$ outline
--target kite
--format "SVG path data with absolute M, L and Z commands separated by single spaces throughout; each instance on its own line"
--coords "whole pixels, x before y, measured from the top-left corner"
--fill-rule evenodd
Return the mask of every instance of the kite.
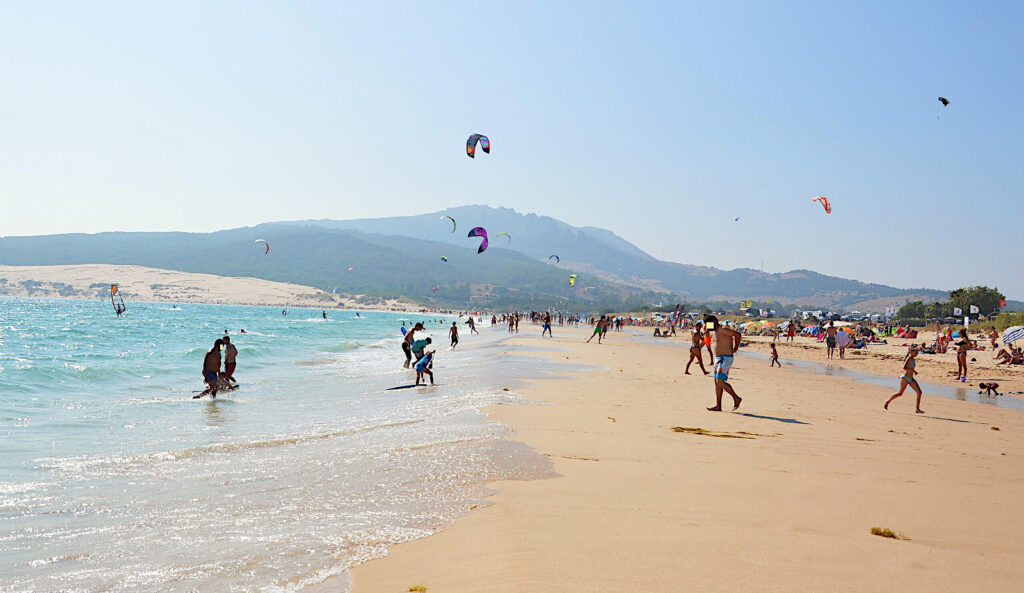
M 255 243 L 264 243 L 265 245 L 265 255 L 269 253 L 269 244 L 266 240 L 262 239 L 258 239 L 253 242 Z
M 942 96 L 938 97 L 938 101 L 940 101 L 941 102 L 943 106 L 948 106 L 949 102 L 945 97 L 940 97 Z
M 443 220 L 446 219 L 450 220 L 453 226 L 452 230 L 452 234 L 455 232 L 456 228 L 456 222 L 454 218 L 450 216 L 444 215 L 446 216 L 441 216 L 439 220 Z
M 738 222 L 740 219 L 740 217 L 736 217 L 734 220 L 734 222 Z
M 571 274 L 568 278 L 570 286 L 575 286 L 576 280 L 578 276 L 577 274 Z
M 119 316 L 125 311 L 126 307 L 122 297 L 119 293 L 119 288 L 117 284 L 111 284 L 111 301 L 116 314 Z
M 811 201 L 820 202 L 824 209 L 827 214 L 831 214 L 832 210 L 830 203 L 827 197 L 821 196 L 817 196 Z
M 558 255 L 553 255 L 555 254 L 551 255 L 550 255 L 548 259 L 555 259 L 556 263 L 560 263 L 560 259 Z
M 475 227 L 469 231 L 467 237 L 481 237 L 482 241 L 478 249 L 478 254 L 486 250 L 488 246 L 488 238 L 486 230 L 482 227 Z
M 448 262 L 448 260 L 447 256 L 441 256 L 441 261 L 446 262 Z
M 467 141 L 466 148 L 467 155 L 471 158 L 475 158 L 475 153 L 477 142 L 485 153 L 489 154 L 490 150 L 489 138 L 481 134 L 475 133 L 470 135 Z
M 354 270 L 354 267 L 350 267 L 346 270 L 350 272 Z
M 437 292 L 438 288 L 438 286 L 434 286 L 432 290 L 435 294 Z
M 510 244 L 511 240 L 511 236 L 506 232 L 501 232 L 496 235 L 496 237 L 506 236 L 505 237 Z

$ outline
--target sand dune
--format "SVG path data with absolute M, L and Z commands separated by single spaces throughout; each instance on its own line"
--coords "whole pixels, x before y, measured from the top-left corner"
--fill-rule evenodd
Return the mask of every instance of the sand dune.
M 109 299 L 110 283 L 117 283 L 124 298 L 131 300 L 244 305 L 245 304 L 333 307 L 344 303 L 343 298 L 312 287 L 245 277 L 227 277 L 126 265 L 85 264 L 52 266 L 0 266 L 0 295 L 15 296 Z M 373 307 L 361 302 L 358 308 L 407 309 L 413 304 L 389 301 Z M 345 297 L 358 300 L 359 294 Z

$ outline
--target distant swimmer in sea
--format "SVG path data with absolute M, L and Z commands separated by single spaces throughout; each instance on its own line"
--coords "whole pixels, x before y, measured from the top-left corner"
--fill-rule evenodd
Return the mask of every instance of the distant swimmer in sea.
M 215 398 L 219 384 L 219 375 L 221 363 L 221 347 L 223 343 L 222 339 L 217 339 L 214 343 L 213 348 L 207 352 L 204 358 L 203 369 L 203 374 L 204 382 L 208 385 L 207 389 L 198 395 L 194 396 L 193 400 L 208 394 Z
M 283 317 L 284 316 L 288 316 L 286 315 L 288 314 L 286 309 L 282 310 L 282 312 Z
M 689 368 L 693 361 L 697 360 L 700 367 L 704 375 L 708 374 L 703 364 L 702 349 L 704 336 L 702 330 L 703 326 L 703 322 L 698 322 L 693 329 L 691 336 L 692 344 L 689 350 L 689 359 L 683 374 L 690 375 Z
M 716 356 L 714 371 L 716 402 L 715 406 L 708 408 L 709 411 L 722 411 L 722 405 L 723 391 L 728 393 L 732 396 L 734 403 L 733 411 L 738 409 L 742 400 L 728 382 L 728 375 L 734 360 L 734 354 L 738 350 L 742 337 L 740 333 L 719 324 L 717 317 L 710 315 L 704 315 L 704 324 L 707 332 L 711 335 Z
M 243 328 L 244 329 L 240 329 L 240 333 L 244 334 L 247 333 L 245 329 Z
M 916 371 L 916 357 L 918 353 L 918 346 L 915 344 L 911 344 L 903 365 L 903 373 L 900 377 L 900 384 L 899 391 L 891 396 L 885 403 L 883 407 L 887 410 L 890 403 L 903 395 L 905 390 L 909 386 L 915 391 L 917 396 L 916 403 L 916 413 L 925 413 L 920 407 L 922 391 L 915 377 Z
M 781 364 L 779 360 L 776 344 L 774 342 L 770 344 L 771 352 L 770 367 L 775 367 L 773 366 L 777 364 L 781 369 Z
M 358 312 L 356 312 L 356 317 L 361 317 L 361 314 Z M 404 328 L 404 324 L 403 322 L 403 326 Z
M 233 373 L 236 367 L 237 348 L 230 341 L 230 339 L 227 335 L 222 338 L 224 346 L 224 375 L 226 380 L 234 383 L 238 382 L 233 378 Z
M 415 365 L 416 375 L 416 385 L 418 386 L 423 377 L 424 374 L 428 375 L 430 379 L 430 384 L 434 385 L 434 375 L 430 367 L 432 366 L 432 361 L 435 351 L 427 351 L 424 354 Z
M 325 321 L 327 318 L 326 312 L 324 309 L 322 312 L 322 316 Z
M 454 320 L 449 330 L 449 334 L 451 342 L 451 348 L 454 349 L 459 341 L 457 324 Z

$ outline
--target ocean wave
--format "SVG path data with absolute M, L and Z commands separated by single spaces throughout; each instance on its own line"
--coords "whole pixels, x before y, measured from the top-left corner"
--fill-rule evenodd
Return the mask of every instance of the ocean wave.
M 127 473 L 139 467 L 162 462 L 176 462 L 206 455 L 289 446 L 347 436 L 423 423 L 423 418 L 382 424 L 373 426 L 286 437 L 249 441 L 218 443 L 173 451 L 159 451 L 129 456 L 94 456 L 46 457 L 33 459 L 39 468 L 53 470 L 83 478 L 91 478 L 91 472 L 111 468 L 117 468 L 116 474 Z

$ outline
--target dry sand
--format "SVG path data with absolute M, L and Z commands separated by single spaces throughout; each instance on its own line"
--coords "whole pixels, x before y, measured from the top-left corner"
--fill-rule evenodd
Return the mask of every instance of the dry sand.
M 85 264 L 81 265 L 35 266 L 0 266 L 0 295 L 27 297 L 56 297 L 86 299 L 109 299 L 110 283 L 117 283 L 124 300 L 241 305 L 276 305 L 316 307 L 333 307 L 343 303 L 343 299 L 358 299 L 359 295 L 334 295 L 312 287 L 245 277 L 227 277 L 126 265 Z M 361 309 L 412 310 L 419 308 L 411 303 L 389 301 L 376 306 L 358 305 Z
M 787 367 L 770 370 L 766 361 L 738 356 L 731 381 L 745 399 L 738 413 L 711 413 L 704 409 L 713 402 L 712 378 L 681 375 L 686 350 L 677 343 L 652 343 L 613 333 L 605 345 L 581 344 L 583 333 L 556 328 L 554 341 L 525 336 L 536 329 L 529 326 L 513 343 L 568 349 L 531 355 L 604 367 L 576 374 L 571 381 L 538 381 L 523 394 L 553 406 L 499 406 L 488 409 L 492 419 L 514 427 L 515 437 L 550 458 L 561 477 L 547 480 L 496 483 L 491 505 L 472 512 L 438 534 L 394 547 L 388 555 L 353 570 L 356 593 L 404 592 L 419 584 L 431 592 L 492 592 L 843 591 L 1019 591 L 1024 580 L 1024 537 L 1024 413 L 930 396 L 923 400 L 924 415 L 914 415 L 910 399 L 897 400 L 888 413 L 881 406 L 892 390 Z M 892 540 L 870 534 L 871 527 L 890 528 L 910 539 Z M 342 585 L 330 581 L 316 590 L 333 591 Z M 714 432 L 675 432 L 673 426 Z

